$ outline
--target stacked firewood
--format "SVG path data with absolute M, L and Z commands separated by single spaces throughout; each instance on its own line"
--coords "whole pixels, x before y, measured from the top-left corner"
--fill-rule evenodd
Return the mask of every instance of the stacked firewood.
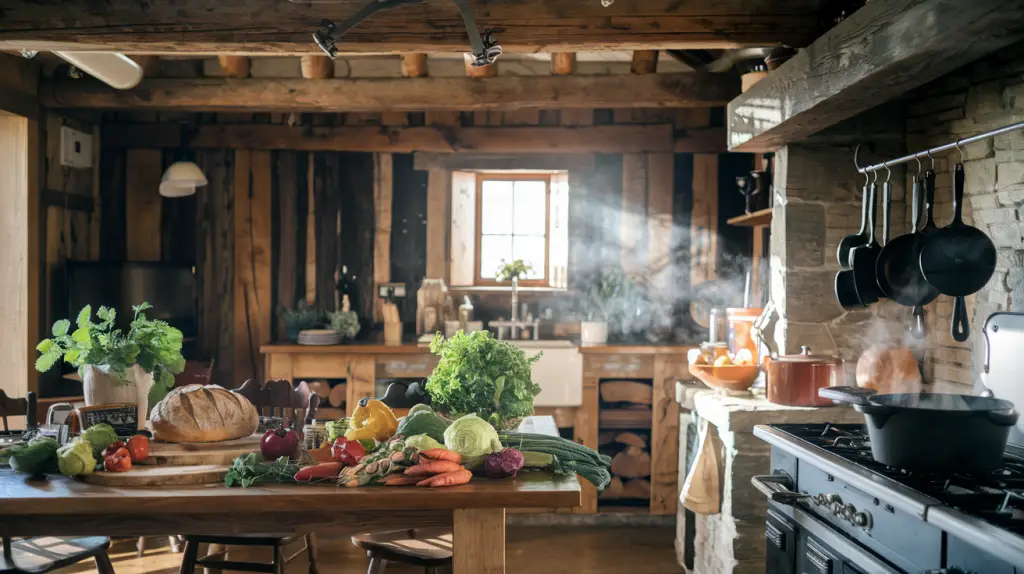
M 611 380 L 601 382 L 600 387 L 602 406 L 599 421 L 601 431 L 599 438 L 601 452 L 612 456 L 611 472 L 613 477 L 609 486 L 599 497 L 604 500 L 627 499 L 650 499 L 651 458 L 650 451 L 651 406 L 653 399 L 652 385 L 645 381 Z

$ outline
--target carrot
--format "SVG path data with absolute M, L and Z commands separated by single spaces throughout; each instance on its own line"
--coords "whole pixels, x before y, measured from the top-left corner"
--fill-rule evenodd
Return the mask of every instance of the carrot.
M 417 483 L 418 486 L 440 487 L 461 485 L 469 482 L 472 477 L 472 472 L 463 468 L 458 470 L 436 475 L 428 478 Z
M 440 461 L 428 460 L 405 470 L 405 474 L 409 476 L 422 476 L 435 475 L 459 470 L 463 467 L 457 463 L 449 461 Z
M 308 482 L 319 479 L 334 478 L 340 474 L 343 466 L 341 462 L 329 462 L 305 467 L 299 470 L 294 476 L 294 480 L 301 482 Z
M 446 449 L 438 448 L 430 449 L 419 451 L 421 457 L 437 461 L 449 461 L 461 464 L 462 460 L 461 455 L 457 452 Z
M 422 480 L 422 477 L 398 475 L 389 475 L 383 479 L 382 484 L 386 486 L 396 486 L 413 485 Z

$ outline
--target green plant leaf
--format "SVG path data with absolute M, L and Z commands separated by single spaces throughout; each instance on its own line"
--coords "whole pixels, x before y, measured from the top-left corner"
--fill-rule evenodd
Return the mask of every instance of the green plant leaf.
M 65 361 L 73 365 L 78 361 L 81 355 L 80 351 L 76 349 L 72 349 L 67 351 L 64 356 Z
M 82 344 L 88 343 L 90 339 L 89 332 L 89 328 L 78 328 L 71 334 L 71 338 L 75 343 Z
M 85 328 L 90 322 L 91 315 L 92 311 L 90 305 L 85 305 L 81 310 L 78 315 L 76 319 L 76 325 L 80 328 Z M 67 331 L 66 329 L 64 335 Z
M 63 336 L 67 334 L 70 327 L 70 323 L 67 319 L 63 319 L 55 322 L 51 330 L 54 337 L 58 337 Z
M 53 340 L 48 339 L 44 339 L 37 345 L 36 350 L 44 354 L 48 353 L 52 349 L 55 344 Z

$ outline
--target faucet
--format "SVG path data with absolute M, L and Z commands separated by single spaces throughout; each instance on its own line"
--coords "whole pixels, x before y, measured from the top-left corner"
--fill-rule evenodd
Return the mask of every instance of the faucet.
M 489 326 L 497 328 L 498 340 L 504 339 L 505 331 L 506 326 L 510 331 L 510 339 L 515 340 L 519 339 L 519 331 L 523 328 L 532 328 L 532 339 L 539 340 L 539 325 L 540 321 L 539 317 L 533 319 L 533 321 L 527 321 L 520 319 L 520 311 L 518 289 L 518 277 L 513 277 L 512 282 L 511 311 L 511 319 L 508 321 L 499 320 L 490 322 Z M 523 315 L 525 315 L 525 303 Z

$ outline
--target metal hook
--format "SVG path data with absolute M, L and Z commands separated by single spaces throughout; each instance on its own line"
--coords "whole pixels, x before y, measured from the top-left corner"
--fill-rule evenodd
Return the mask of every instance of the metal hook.
M 870 183 L 874 185 L 877 181 L 878 177 L 877 170 L 875 170 L 870 171 L 870 172 L 873 177 Z
M 854 161 L 855 167 L 859 173 L 862 169 L 859 163 L 859 154 L 864 144 L 858 144 L 855 148 L 855 154 Z M 865 178 L 865 188 L 868 184 L 868 176 L 867 172 L 864 172 Z
M 920 158 L 920 157 L 915 155 L 914 159 L 916 160 L 918 166 L 917 175 L 921 174 L 922 170 L 922 164 Z
M 887 163 L 887 161 L 883 166 L 887 171 L 887 177 L 885 181 L 885 183 L 889 183 L 891 179 L 891 170 Z
M 930 170 L 934 172 L 935 166 L 935 161 L 933 156 L 932 155 L 931 150 L 927 150 L 926 153 L 931 162 Z
M 960 163 L 963 164 L 965 160 L 964 152 L 960 146 L 960 139 L 957 139 L 955 143 L 955 147 L 959 153 L 960 157 Z

